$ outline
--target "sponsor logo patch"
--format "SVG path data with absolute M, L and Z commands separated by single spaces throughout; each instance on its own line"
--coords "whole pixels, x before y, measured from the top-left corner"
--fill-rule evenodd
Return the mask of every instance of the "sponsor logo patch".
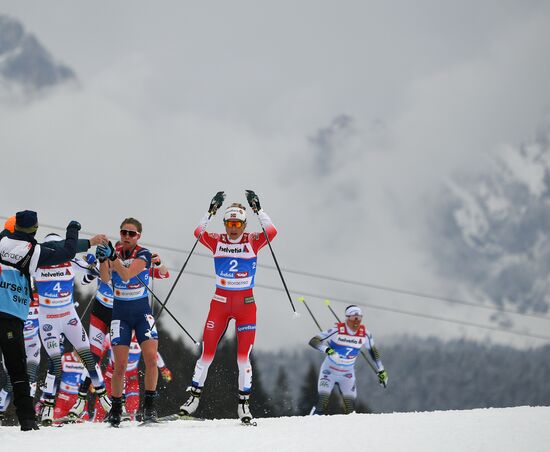
M 253 296 L 249 296 L 251 297 L 245 297 L 244 300 L 244 304 L 250 304 L 255 302 L 255 300 Z
M 227 298 L 224 296 L 219 295 L 214 293 L 213 300 L 220 302 L 226 303 L 227 302 Z
M 256 330 L 256 324 L 244 324 L 246 325 L 241 325 L 237 327 L 237 332 L 241 332 L 252 331 Z
M 47 332 L 52 330 L 53 328 L 54 327 L 50 324 L 44 324 L 42 328 L 42 329 L 44 329 L 42 330 Z

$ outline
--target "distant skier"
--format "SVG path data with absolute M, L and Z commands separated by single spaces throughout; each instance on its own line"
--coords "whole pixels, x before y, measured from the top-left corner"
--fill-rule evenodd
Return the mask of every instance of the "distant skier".
M 245 207 L 237 203 L 231 204 L 225 211 L 224 216 L 225 234 L 209 233 L 200 234 L 206 229 L 209 217 L 215 214 L 222 205 L 225 195 L 220 191 L 211 201 L 208 212 L 194 231 L 195 237 L 200 237 L 200 242 L 213 252 L 216 276 L 216 290 L 210 303 L 210 308 L 203 332 L 202 354 L 196 364 L 191 385 L 188 389 L 190 397 L 180 408 L 180 416 L 190 415 L 196 411 L 209 368 L 214 358 L 217 346 L 230 320 L 234 318 L 238 343 L 237 356 L 239 375 L 238 381 L 239 389 L 238 415 L 242 422 L 249 422 L 253 419 L 249 409 L 249 400 L 252 384 L 252 372 L 250 356 L 255 339 L 256 327 L 256 307 L 253 291 L 258 251 L 268 243 L 264 233 L 244 233 L 247 224 Z M 274 238 L 277 232 L 269 217 L 261 208 L 258 197 L 254 192 L 248 191 L 247 198 L 252 210 L 256 212 L 270 240 Z
M 327 355 L 320 369 L 318 383 L 319 400 L 313 414 L 325 414 L 329 399 L 334 386 L 338 385 L 343 398 L 346 414 L 354 411 L 356 395 L 355 361 L 362 348 L 365 347 L 374 361 L 378 372 L 379 383 L 386 388 L 388 380 L 388 374 L 383 365 L 378 351 L 375 346 L 372 334 L 367 331 L 365 326 L 361 323 L 363 317 L 361 309 L 357 306 L 351 305 L 346 308 L 345 313 L 346 318 L 345 322 L 339 323 L 334 327 L 321 333 L 310 340 L 309 345 Z
M 54 414 L 54 419 L 61 419 L 65 418 L 74 404 L 78 396 L 78 389 L 82 374 L 87 374 L 86 369 L 77 352 L 67 352 L 62 354 L 62 371 L 58 393 L 56 399 Z M 81 414 L 80 418 L 86 420 L 88 417 L 86 409 Z

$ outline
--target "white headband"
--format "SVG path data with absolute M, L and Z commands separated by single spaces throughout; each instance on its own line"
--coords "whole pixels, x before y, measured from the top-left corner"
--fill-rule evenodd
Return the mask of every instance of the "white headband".
M 226 210 L 224 214 L 224 221 L 235 220 L 239 220 L 245 222 L 246 220 L 246 214 L 245 210 L 239 207 L 233 206 L 229 206 Z
M 357 316 L 363 316 L 361 309 L 357 306 L 350 306 L 346 309 L 345 314 L 346 317 Z

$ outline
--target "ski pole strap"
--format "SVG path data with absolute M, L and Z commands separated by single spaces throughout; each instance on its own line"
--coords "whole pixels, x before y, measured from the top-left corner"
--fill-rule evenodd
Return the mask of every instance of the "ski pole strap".
M 298 300 L 299 301 L 303 303 L 313 320 L 317 326 L 319 330 L 319 331 L 323 331 L 321 327 L 311 310 L 306 302 L 304 297 L 299 297 Z

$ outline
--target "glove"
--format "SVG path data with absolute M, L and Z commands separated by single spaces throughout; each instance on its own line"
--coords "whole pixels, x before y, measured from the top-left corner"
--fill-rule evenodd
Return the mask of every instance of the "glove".
M 96 257 L 100 260 L 98 261 L 103 262 L 107 259 L 110 259 L 112 261 L 116 260 L 117 256 L 115 251 L 111 242 L 109 241 L 107 245 L 98 245 L 96 249 Z
M 97 261 L 96 257 L 94 254 L 88 253 L 84 258 L 84 259 L 87 263 L 89 267 L 90 268 L 94 267 Z
M 388 374 L 386 370 L 382 370 L 377 373 L 379 381 L 379 384 L 385 388 L 387 387 L 388 379 Z
M 160 266 L 162 264 L 161 261 L 161 260 L 158 254 L 154 253 L 153 255 L 152 253 L 152 262 L 154 266 Z
M 225 194 L 222 190 L 216 193 L 216 194 L 212 199 L 209 206 L 208 213 L 212 215 L 215 215 L 217 211 L 222 205 L 225 199 Z
M 246 197 L 248 202 L 254 213 L 258 213 L 259 210 L 261 210 L 261 207 L 259 199 L 255 192 L 251 190 L 245 190 Z
M 171 382 L 172 378 L 172 372 L 166 367 L 161 367 L 160 370 L 163 380 L 167 383 Z
M 336 352 L 333 348 L 329 347 L 327 347 L 327 350 L 326 348 L 325 353 L 329 356 L 330 356 L 336 353 Z
M 74 220 L 73 220 L 68 224 L 67 229 L 76 229 L 78 232 L 81 228 L 81 224 L 78 221 Z

